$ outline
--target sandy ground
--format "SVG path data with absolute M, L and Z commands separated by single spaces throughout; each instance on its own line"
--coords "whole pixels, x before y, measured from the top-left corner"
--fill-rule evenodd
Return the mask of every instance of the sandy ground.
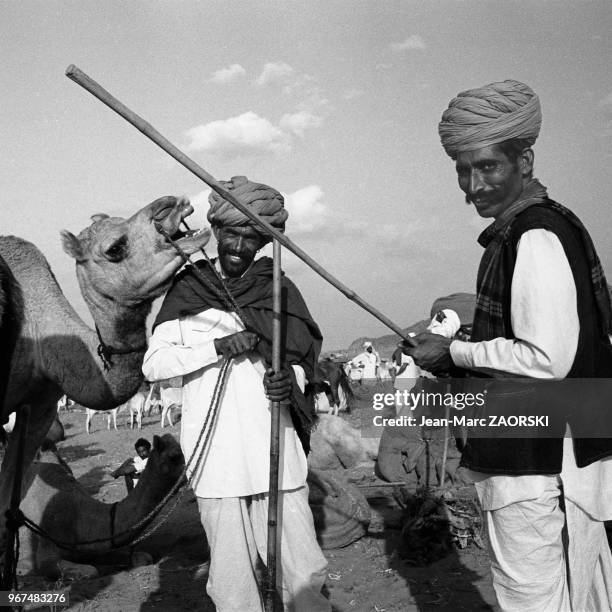
M 491 586 L 487 552 L 473 545 L 461 550 L 456 549 L 443 559 L 425 567 L 416 567 L 400 560 L 395 550 L 399 535 L 397 528 L 399 510 L 391 498 L 374 489 L 369 493 L 377 496 L 368 501 L 389 523 L 380 533 L 372 533 L 345 548 L 324 551 L 329 563 L 327 586 L 334 610 L 339 612 L 358 611 L 459 611 L 498 610 Z M 69 593 L 70 605 L 56 610 L 127 612 L 213 611 L 214 607 L 205 590 L 208 569 L 206 540 L 198 519 L 195 500 L 192 495 L 186 495 L 168 521 L 142 545 L 154 555 L 155 564 L 137 568 L 104 568 L 104 575 L 96 579 L 51 584 L 36 576 L 20 577 L 21 589 L 62 589 Z M 171 432 L 178 438 L 179 427 L 161 429 L 159 419 L 153 416 L 144 418 L 142 430 L 130 430 L 125 412 L 118 415 L 118 430 L 106 431 L 106 417 L 98 415 L 93 419 L 91 435 L 85 433 L 85 412 L 74 410 L 61 415 L 66 431 L 66 439 L 59 444 L 60 452 L 70 465 L 77 479 L 95 497 L 106 502 L 118 501 L 126 494 L 123 479 L 114 480 L 109 473 L 133 453 L 133 443 L 141 436 L 152 440 L 153 436 Z M 25 609 L 48 609 L 29 606 Z M 354 413 L 349 420 L 358 419 Z

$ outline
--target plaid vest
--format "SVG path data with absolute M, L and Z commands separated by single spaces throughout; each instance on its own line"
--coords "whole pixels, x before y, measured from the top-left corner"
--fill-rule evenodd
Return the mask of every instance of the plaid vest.
M 577 353 L 567 378 L 612 378 L 612 349 L 607 334 L 610 322 L 610 304 L 606 281 L 590 237 L 578 219 L 569 211 L 552 200 L 545 199 L 521 210 L 500 230 L 493 232 L 485 230 L 480 240 L 486 248 L 479 269 L 477 283 L 477 303 L 471 340 L 475 342 L 501 337 L 509 339 L 515 338 L 511 323 L 511 286 L 519 241 L 522 234 L 532 229 L 544 229 L 552 232 L 559 238 L 570 265 L 576 287 L 580 328 Z M 562 461 L 562 440 L 567 422 L 571 425 L 577 464 L 581 468 L 598 459 L 612 454 L 612 438 L 580 437 L 587 434 L 583 424 L 599 419 L 604 430 L 612 432 L 612 410 L 605 405 L 610 399 L 576 397 L 570 393 L 564 401 L 550 407 L 556 417 L 554 437 L 534 439 L 480 438 L 469 438 L 463 453 L 462 465 L 474 470 L 494 474 L 551 474 L 560 472 Z M 537 401 L 532 398 L 533 405 L 537 407 Z

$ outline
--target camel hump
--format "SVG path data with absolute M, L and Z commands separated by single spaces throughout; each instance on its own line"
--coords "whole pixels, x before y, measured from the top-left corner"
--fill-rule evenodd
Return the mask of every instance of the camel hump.
M 40 249 L 30 242 L 22 238 L 11 235 L 0 236 L 0 255 L 6 262 L 9 266 L 14 267 L 14 266 L 25 267 L 34 263 L 43 265 L 49 269 L 49 264 Z

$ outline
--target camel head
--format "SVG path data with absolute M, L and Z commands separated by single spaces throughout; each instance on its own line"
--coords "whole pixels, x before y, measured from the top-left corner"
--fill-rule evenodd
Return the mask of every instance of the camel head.
M 206 245 L 210 237 L 210 230 L 205 229 L 185 234 L 179 233 L 180 222 L 194 212 L 187 199 L 167 196 L 153 201 L 128 219 L 99 214 L 92 217 L 93 223 L 76 236 L 64 229 L 61 233 L 64 251 L 76 260 L 77 275 L 84 297 L 95 301 L 97 295 L 128 306 L 149 303 L 168 289 L 174 275 L 183 264 L 183 260 L 177 251 L 157 229 L 160 225 L 169 236 L 183 236 L 175 241 L 188 256 Z
M 179 443 L 171 434 L 166 434 L 160 437 L 156 435 L 153 438 L 153 445 L 151 453 L 148 461 L 156 464 L 158 475 L 163 478 L 170 478 L 174 483 L 185 467 L 185 459 Z

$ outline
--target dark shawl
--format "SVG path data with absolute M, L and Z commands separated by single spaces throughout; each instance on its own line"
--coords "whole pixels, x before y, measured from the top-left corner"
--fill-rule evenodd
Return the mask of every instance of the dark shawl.
M 246 329 L 257 333 L 260 339 L 256 348 L 270 368 L 272 358 L 272 335 L 273 309 L 272 290 L 273 263 L 270 257 L 262 257 L 254 262 L 247 272 L 241 277 L 223 279 L 226 285 L 244 315 Z M 322 342 L 322 336 L 318 326 L 311 317 L 304 300 L 296 286 L 283 274 L 282 278 L 281 361 L 283 366 L 300 365 L 304 370 L 307 379 L 313 382 Z M 227 304 L 226 295 L 222 286 L 206 261 L 198 261 L 193 265 L 189 265 L 176 276 L 156 318 L 153 328 L 166 321 L 199 313 L 211 308 L 228 312 L 232 309 Z M 309 393 L 303 395 L 294 379 L 291 407 L 291 416 L 305 451 L 309 451 L 309 435 L 315 421 L 313 396 Z M 205 283 L 199 275 L 205 276 Z M 288 369 L 293 377 L 293 369 Z

